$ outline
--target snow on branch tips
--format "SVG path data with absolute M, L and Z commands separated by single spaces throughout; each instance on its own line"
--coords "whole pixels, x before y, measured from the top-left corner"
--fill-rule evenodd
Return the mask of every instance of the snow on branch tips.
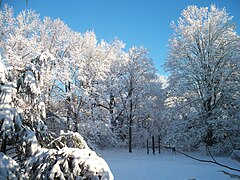
M 113 176 L 106 162 L 93 151 L 89 149 L 86 143 L 83 139 L 80 134 L 74 133 L 68 132 L 70 133 L 63 133 L 60 139 L 59 138 L 52 143 L 55 143 L 64 136 L 68 137 L 72 136 L 78 139 L 78 148 L 70 148 L 65 146 L 58 150 L 54 149 L 49 149 L 43 148 L 38 151 L 35 151 L 34 157 L 26 161 L 24 165 L 26 170 L 25 174 L 33 178 L 40 179 L 45 179 L 43 178 L 52 179 L 57 179 L 55 178 L 64 179 L 90 179 L 113 180 Z
M 21 173 L 20 172 L 20 167 L 16 161 L 9 157 L 4 154 L 5 153 L 0 152 L 0 179 L 21 179 L 22 177 Z

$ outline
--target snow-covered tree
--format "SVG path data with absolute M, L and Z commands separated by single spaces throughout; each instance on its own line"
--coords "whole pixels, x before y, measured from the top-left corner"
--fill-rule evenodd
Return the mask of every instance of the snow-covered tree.
M 239 148 L 239 133 L 234 133 L 239 131 L 239 82 L 240 78 L 239 73 L 239 37 L 236 32 L 232 19 L 227 13 L 225 9 L 220 9 L 213 5 L 209 7 L 203 7 L 199 8 L 195 6 L 188 6 L 182 13 L 182 17 L 180 17 L 177 23 L 173 23 L 172 26 L 175 32 L 170 40 L 170 49 L 167 62 L 165 64 L 165 68 L 172 74 L 169 78 L 168 100 L 171 100 L 171 106 L 176 109 L 171 118 L 175 118 L 174 124 L 178 124 L 177 129 L 174 134 L 178 133 L 178 140 L 174 139 L 180 143 L 184 138 L 186 143 L 192 142 L 191 148 L 197 148 L 201 142 L 209 146 L 219 147 L 215 150 L 220 153 L 224 153 L 234 148 Z
M 62 133 L 60 137 L 56 139 L 50 135 L 58 133 L 50 133 L 46 125 L 47 118 L 46 112 L 49 105 L 47 105 L 51 99 L 53 88 L 60 87 L 59 82 L 63 84 L 72 83 L 71 78 L 71 67 L 74 66 L 71 58 L 68 54 L 73 44 L 66 40 L 76 34 L 68 29 L 62 21 L 58 20 L 55 21 L 47 20 L 49 22 L 42 23 L 37 14 L 32 11 L 23 11 L 14 19 L 11 8 L 5 5 L 5 10 L 0 12 L 0 22 L 3 26 L 4 34 L 1 35 L 0 54 L 0 135 L 1 139 L 0 143 L 1 151 L 5 153 L 0 155 L 0 163 L 4 165 L 4 171 L 0 171 L 0 177 L 5 178 L 21 178 L 21 175 L 28 179 L 54 179 L 58 178 L 63 179 L 114 179 L 106 162 L 94 152 L 88 148 L 87 144 L 79 134 L 70 133 L 66 134 Z M 63 72 L 65 76 L 56 77 L 53 73 L 57 71 Z M 64 101 L 67 97 L 70 87 L 66 92 L 62 93 Z M 70 70 L 69 75 L 64 70 L 63 64 Z M 49 32 L 46 23 L 53 28 Z M 60 26 L 62 31 L 53 30 Z M 53 147 L 48 145 L 54 144 Z M 44 28 L 46 28 L 46 35 L 44 29 Z
M 14 17 L 12 8 L 6 6 L 0 14 L 0 52 L 3 58 L 1 62 L 3 67 L 0 72 L 1 78 L 1 102 L 0 106 L 4 108 L 1 113 L 1 136 L 3 140 L 0 145 L 4 152 L 8 151 L 9 141 L 14 145 L 18 141 L 21 148 L 16 150 L 24 156 L 18 156 L 20 160 L 31 157 L 34 153 L 29 151 L 33 141 L 45 148 L 49 148 L 48 143 L 61 134 L 59 130 L 80 132 L 89 144 L 99 147 L 113 146 L 119 144 L 127 145 L 128 138 L 131 145 L 144 145 L 145 137 L 159 129 L 154 127 L 159 118 L 159 108 L 162 104 L 161 84 L 156 77 L 154 68 L 144 48 L 132 48 L 128 51 L 124 50 L 125 44 L 116 38 L 113 42 L 109 43 L 103 40 L 98 42 L 95 33 L 91 31 L 83 33 L 74 32 L 60 19 L 53 20 L 48 17 L 40 19 L 38 14 L 31 10 L 24 11 Z M 39 151 L 43 152 L 40 147 Z
M 148 90 L 149 89 L 145 88 L 149 81 L 154 78 L 155 74 L 155 70 L 150 59 L 147 56 L 147 52 L 145 48 L 138 48 L 134 47 L 129 50 L 125 65 L 123 69 L 123 73 L 121 77 L 120 76 L 122 86 L 124 88 L 120 95 L 122 100 L 122 104 L 124 108 L 124 118 L 126 118 L 127 122 L 125 122 L 128 128 L 128 142 L 129 152 L 132 152 L 132 140 L 133 128 L 135 123 L 140 120 L 141 121 L 140 112 L 146 110 L 145 104 L 144 104 L 148 97 Z M 146 111 L 146 116 L 148 116 Z

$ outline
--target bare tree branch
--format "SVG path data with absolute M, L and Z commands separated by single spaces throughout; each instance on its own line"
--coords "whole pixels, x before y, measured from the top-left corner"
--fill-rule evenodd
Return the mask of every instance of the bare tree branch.
M 240 162 L 240 158 L 234 151 L 233 153 L 238 161 Z
M 223 171 L 219 171 L 222 172 L 227 175 L 228 175 L 232 178 L 240 179 L 240 176 L 235 174 L 230 173 L 222 170 Z
M 186 156 L 187 157 L 193 159 L 197 161 L 206 163 L 210 163 L 218 165 L 222 167 L 224 167 L 231 170 L 235 171 L 240 172 L 240 169 L 238 169 L 225 165 L 221 163 L 217 162 L 210 152 L 208 148 L 207 148 L 210 155 L 213 160 L 205 160 L 194 157 L 187 154 L 181 151 L 175 149 L 175 151 Z

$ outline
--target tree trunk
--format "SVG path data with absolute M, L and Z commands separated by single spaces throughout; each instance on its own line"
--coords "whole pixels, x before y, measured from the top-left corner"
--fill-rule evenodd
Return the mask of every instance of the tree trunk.
M 152 145 L 153 155 L 155 155 L 155 143 L 154 136 L 152 136 Z
M 130 119 L 129 130 L 129 153 L 132 153 L 132 123 L 130 122 L 132 122 Z
M 6 137 L 2 139 L 1 149 L 1 153 L 2 151 L 5 155 L 6 153 L 7 142 Z
M 72 110 L 71 109 L 71 99 L 70 95 L 66 97 L 68 98 L 66 100 L 67 106 L 67 129 L 71 131 L 73 130 L 72 124 L 70 124 L 72 112 L 71 114 Z M 70 83 L 69 81 L 66 85 L 65 83 L 65 88 L 66 92 L 70 92 L 71 88 Z
M 111 92 L 110 94 L 110 98 L 109 107 L 109 111 L 111 118 L 111 125 L 112 127 L 116 127 L 117 125 L 116 118 L 114 118 L 113 112 L 115 111 L 113 111 L 115 103 L 114 100 L 114 96 Z
M 129 153 L 132 153 L 132 127 L 133 123 L 132 116 L 132 100 L 130 100 L 130 108 L 129 123 Z
M 130 89 L 129 94 L 130 102 L 129 117 L 129 153 L 132 153 L 132 132 L 133 118 L 133 114 L 132 116 L 133 111 L 133 107 L 132 94 L 132 81 L 130 81 Z

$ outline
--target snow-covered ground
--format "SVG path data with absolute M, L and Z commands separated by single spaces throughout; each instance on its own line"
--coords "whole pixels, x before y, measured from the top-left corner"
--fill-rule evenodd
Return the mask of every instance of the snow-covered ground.
M 129 154 L 127 150 L 121 150 L 116 149 L 112 150 L 103 150 L 98 152 L 107 162 L 116 180 L 223 180 L 234 179 L 225 174 L 221 171 L 225 171 L 229 173 L 234 174 L 240 175 L 240 173 L 237 173 L 220 166 L 213 164 L 208 163 L 204 163 L 190 159 L 183 155 L 179 154 L 174 154 L 168 150 L 164 150 L 161 154 L 152 155 L 152 154 L 147 155 L 145 150 L 133 150 L 133 153 Z M 216 160 L 220 163 L 234 167 L 240 169 L 240 163 L 229 158 L 225 157 L 217 157 Z M 210 160 L 210 157 L 203 156 L 198 154 L 192 154 L 190 154 L 194 156 L 203 159 Z

